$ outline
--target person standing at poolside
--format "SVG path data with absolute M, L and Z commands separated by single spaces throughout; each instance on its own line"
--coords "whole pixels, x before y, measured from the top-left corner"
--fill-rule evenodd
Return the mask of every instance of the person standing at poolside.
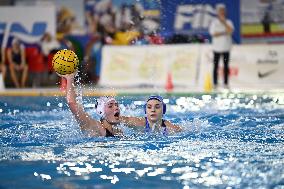
M 217 10 L 217 18 L 213 20 L 209 28 L 209 32 L 212 38 L 212 43 L 214 56 L 213 60 L 214 66 L 213 73 L 213 77 L 214 87 L 217 88 L 218 86 L 218 74 L 219 60 L 221 56 L 223 56 L 224 68 L 224 85 L 227 89 L 229 83 L 228 79 L 229 75 L 229 64 L 230 52 L 232 44 L 232 34 L 234 30 L 234 27 L 232 21 L 226 18 L 226 9 L 224 4 L 218 4 L 216 8 Z

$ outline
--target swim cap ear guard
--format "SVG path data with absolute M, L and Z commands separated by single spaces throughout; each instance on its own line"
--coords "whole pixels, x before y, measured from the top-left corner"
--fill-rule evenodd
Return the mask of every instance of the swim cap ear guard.
M 163 114 L 167 113 L 166 112 L 166 105 L 163 101 L 163 98 L 161 96 L 157 95 L 151 95 L 147 100 L 145 104 L 144 105 L 144 111 L 146 115 L 146 110 L 147 102 L 153 99 L 157 100 L 162 103 L 163 107 Z
M 104 104 L 103 106 L 99 99 L 96 99 L 95 101 L 95 105 L 96 113 L 100 115 L 100 117 L 104 117 L 104 106 L 103 108 Z
M 105 116 L 105 105 L 109 102 L 113 100 L 116 101 L 113 97 L 102 97 L 98 98 L 95 102 L 96 113 L 100 115 L 103 119 Z

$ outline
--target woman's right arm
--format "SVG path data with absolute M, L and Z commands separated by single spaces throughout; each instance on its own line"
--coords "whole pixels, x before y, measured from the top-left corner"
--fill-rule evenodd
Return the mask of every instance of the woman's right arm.
M 80 126 L 81 130 L 90 132 L 91 135 L 100 136 L 105 136 L 106 132 L 105 128 L 102 125 L 99 121 L 92 119 L 90 115 L 84 111 L 83 105 L 77 102 L 76 97 L 77 99 L 77 93 L 76 95 L 75 89 L 74 78 L 75 74 L 71 74 L 67 75 L 61 76 L 67 80 L 66 92 L 66 96 L 67 102 L 71 111 L 75 117 Z

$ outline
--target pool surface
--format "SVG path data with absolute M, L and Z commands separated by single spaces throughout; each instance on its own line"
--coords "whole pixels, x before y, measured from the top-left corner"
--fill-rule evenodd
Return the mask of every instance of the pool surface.
M 126 137 L 120 139 L 98 137 L 90 138 L 81 133 L 79 128 L 67 106 L 65 97 L 0 97 L 0 189 L 21 188 L 40 189 L 57 188 L 71 189 L 138 188 L 159 188 L 164 189 L 181 188 L 185 189 L 194 188 L 251 188 L 284 189 L 284 93 L 253 94 L 225 93 L 210 95 L 200 94 L 183 96 L 175 95 L 165 97 L 167 108 L 166 119 L 183 127 L 185 132 L 166 137 L 158 135 L 145 135 L 138 130 L 134 130 L 124 127 Z M 143 116 L 143 102 L 147 97 L 140 95 L 134 96 L 116 97 L 120 103 L 122 115 Z M 83 97 L 85 108 L 94 118 L 98 118 L 94 109 L 94 97 Z

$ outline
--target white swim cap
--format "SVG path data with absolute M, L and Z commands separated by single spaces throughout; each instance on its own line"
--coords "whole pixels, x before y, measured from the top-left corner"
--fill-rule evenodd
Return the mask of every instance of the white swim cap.
M 97 99 L 96 102 L 96 111 L 103 119 L 105 116 L 105 106 L 108 102 L 113 101 L 118 102 L 112 97 L 101 97 Z

